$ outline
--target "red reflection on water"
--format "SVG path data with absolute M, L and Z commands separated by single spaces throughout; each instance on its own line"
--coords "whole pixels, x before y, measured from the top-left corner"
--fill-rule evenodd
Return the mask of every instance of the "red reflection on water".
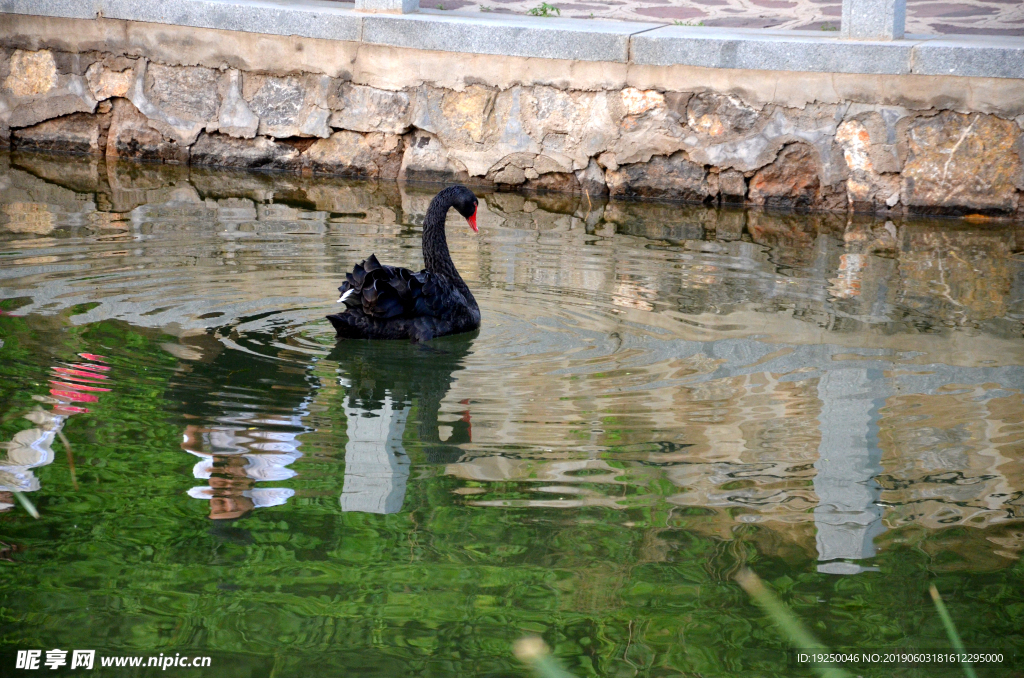
M 51 367 L 51 374 L 56 378 L 49 381 L 52 387 L 49 392 L 55 400 L 53 414 L 66 416 L 91 412 L 88 408 L 75 405 L 71 403 L 97 403 L 100 397 L 91 393 L 110 392 L 111 388 L 89 385 L 92 383 L 108 381 L 109 376 L 99 373 L 111 370 L 110 365 L 100 365 L 93 361 L 106 362 L 105 357 L 89 353 L 77 354 L 88 362 L 70 363 L 63 367 L 55 366 Z
M 80 413 L 88 413 L 91 411 L 87 408 L 62 404 L 60 405 L 55 405 L 53 412 L 58 415 L 68 415 Z
M 111 368 L 105 365 L 97 365 L 89 363 L 78 363 L 74 365 L 77 366 L 76 367 L 94 372 L 99 371 L 109 371 Z
M 70 389 L 78 391 L 103 392 L 108 392 L 112 389 L 87 385 L 83 384 L 61 382 L 50 380 L 50 384 L 65 389 Z
M 467 429 L 468 438 L 469 442 L 472 442 L 472 433 L 471 416 L 470 411 L 468 407 L 470 403 L 469 399 L 465 399 L 458 402 L 467 406 L 467 409 L 463 413 L 461 420 L 462 421 L 468 424 Z
M 65 399 L 72 402 L 98 402 L 98 396 L 74 391 L 51 389 L 50 394 L 58 398 Z
M 52 371 L 62 375 L 67 375 L 71 378 L 76 377 L 82 378 L 88 381 L 106 380 L 108 376 L 94 373 L 87 370 L 75 369 L 60 367 L 52 367 Z

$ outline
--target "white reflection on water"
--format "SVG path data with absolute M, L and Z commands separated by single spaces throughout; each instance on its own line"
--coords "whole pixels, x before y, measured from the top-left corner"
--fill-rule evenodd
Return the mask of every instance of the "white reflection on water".
M 267 430 L 256 426 L 275 426 L 301 428 L 299 416 L 285 418 L 258 417 L 248 421 L 253 425 L 245 428 L 203 428 L 191 425 L 186 427 L 183 437 L 182 449 L 200 459 L 193 468 L 193 477 L 209 481 L 208 485 L 193 487 L 187 492 L 191 497 L 210 501 L 210 519 L 227 519 L 238 518 L 255 508 L 263 508 L 281 505 L 294 495 L 294 490 L 286 487 L 259 487 L 254 483 L 285 481 L 295 476 L 296 472 L 288 467 L 303 455 L 298 450 L 297 434 L 287 430 Z M 233 416 L 231 424 L 246 423 Z
M 411 462 L 402 445 L 402 439 L 411 406 L 397 406 L 392 398 L 386 396 L 378 409 L 369 409 L 354 405 L 352 397 L 346 396 L 344 403 L 348 441 L 345 447 L 345 476 L 340 502 L 342 510 L 384 514 L 400 512 L 404 500 Z

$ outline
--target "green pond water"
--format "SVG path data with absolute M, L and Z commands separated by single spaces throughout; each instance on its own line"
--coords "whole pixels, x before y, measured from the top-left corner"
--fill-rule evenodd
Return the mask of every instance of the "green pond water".
M 849 652 L 951 649 L 927 588 L 939 588 L 968 648 L 1002 654 L 1002 662 L 975 665 L 979 676 L 1019 676 L 1024 663 L 1024 274 L 1024 236 L 1005 223 L 854 219 L 841 215 L 778 215 L 699 206 L 606 203 L 581 197 L 480 192 L 479 235 L 453 216 L 448 227 L 453 258 L 480 302 L 484 323 L 477 333 L 430 342 L 336 342 L 328 321 L 345 271 L 374 251 L 383 262 L 420 268 L 420 223 L 436 187 L 398 185 L 5 155 L 0 158 L 0 636 L 0 675 L 361 676 L 526 676 L 510 649 L 516 638 L 540 634 L 575 676 L 813 676 L 734 579 L 745 567 L 757 573 L 828 647 Z M 17 650 L 96 650 L 96 668 L 16 670 Z M 211 668 L 102 668 L 99 657 L 160 655 L 211 656 Z M 961 676 L 957 664 L 852 665 L 855 676 Z M 15 490 L 32 500 L 42 517 L 34 521 L 16 501 Z

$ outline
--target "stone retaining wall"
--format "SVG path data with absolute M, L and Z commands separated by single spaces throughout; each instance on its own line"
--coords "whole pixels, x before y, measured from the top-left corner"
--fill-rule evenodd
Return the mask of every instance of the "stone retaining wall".
M 398 180 L 444 180 L 632 198 L 741 203 L 781 208 L 995 215 L 1023 219 L 1024 81 L 1012 79 L 901 75 L 846 75 L 590 62 L 450 53 L 103 19 L 77 20 L 6 15 L 0 19 L 0 141 L 14 150 L 69 152 L 158 162 Z

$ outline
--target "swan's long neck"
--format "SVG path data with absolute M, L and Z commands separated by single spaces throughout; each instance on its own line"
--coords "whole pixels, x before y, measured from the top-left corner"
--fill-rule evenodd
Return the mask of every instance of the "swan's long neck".
M 426 270 L 430 272 L 454 279 L 461 279 L 451 258 L 446 238 L 445 227 L 446 216 L 454 201 L 454 192 L 450 189 L 445 189 L 436 196 L 429 205 L 425 218 L 422 237 L 422 251 Z
M 425 218 L 422 239 L 422 251 L 426 270 L 450 279 L 470 303 L 475 304 L 475 300 L 459 274 L 450 255 L 445 232 L 445 224 L 446 216 L 454 201 L 455 187 L 442 190 L 432 201 L 427 210 Z

